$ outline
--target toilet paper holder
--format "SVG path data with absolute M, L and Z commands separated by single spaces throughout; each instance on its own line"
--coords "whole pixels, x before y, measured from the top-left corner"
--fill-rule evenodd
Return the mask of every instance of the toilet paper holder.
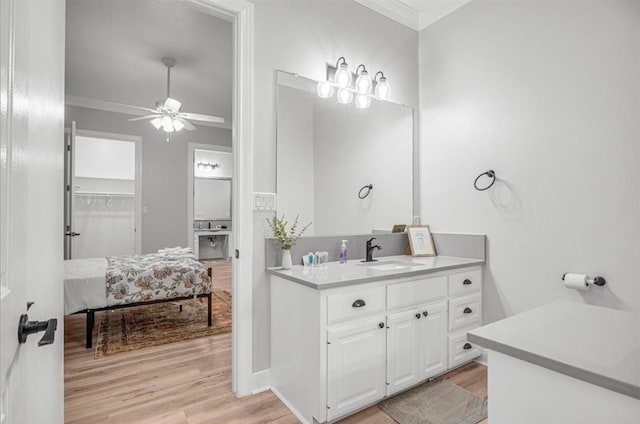
M 595 285 L 601 287 L 605 285 L 606 285 L 606 280 L 605 278 L 600 276 L 596 276 L 595 278 L 591 279 L 592 278 L 587 278 L 586 282 L 588 286 Z M 565 276 L 569 273 L 565 273 L 564 275 L 563 273 L 562 279 L 564 282 L 565 278 Z

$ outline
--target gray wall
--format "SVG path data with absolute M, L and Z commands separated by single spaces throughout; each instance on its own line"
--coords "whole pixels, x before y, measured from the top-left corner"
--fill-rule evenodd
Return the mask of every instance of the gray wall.
M 420 32 L 420 69 L 422 166 L 422 222 L 430 224 L 433 231 L 484 233 L 488 235 L 488 266 L 485 276 L 485 321 L 490 322 L 562 297 L 622 309 L 637 309 L 639 304 L 640 244 L 640 166 L 640 83 L 640 2 L 636 0 L 591 0 L 539 1 L 476 0 Z M 584 293 L 564 289 L 559 279 L 565 271 L 606 276 L 607 287 Z M 493 168 L 499 179 L 494 188 L 482 193 L 472 189 L 475 176 Z
M 418 100 L 418 33 L 353 1 L 337 0 L 281 0 L 255 1 L 255 82 L 254 91 L 255 107 L 254 128 L 255 132 L 254 151 L 254 192 L 275 192 L 276 156 L 276 123 L 275 73 L 277 69 L 298 73 L 303 76 L 318 80 L 325 78 L 325 63 L 335 63 L 338 57 L 345 56 L 349 64 L 354 68 L 362 62 L 371 70 L 383 70 L 392 86 L 391 100 L 417 108 Z M 265 213 L 254 213 L 253 315 L 253 370 L 258 371 L 269 367 L 269 288 L 265 272 L 264 239 L 269 233 L 265 218 L 273 215 Z
M 142 215 L 142 253 L 154 252 L 163 247 L 187 246 L 187 184 L 188 142 L 231 146 L 231 130 L 196 125 L 198 130 L 191 132 L 182 131 L 172 135 L 171 141 L 167 143 L 165 133 L 154 129 L 148 122 L 126 122 L 130 115 L 77 107 L 67 106 L 65 112 L 65 126 L 69 127 L 72 120 L 76 120 L 78 129 L 133 135 L 142 137 L 142 204 L 147 207 L 147 213 Z

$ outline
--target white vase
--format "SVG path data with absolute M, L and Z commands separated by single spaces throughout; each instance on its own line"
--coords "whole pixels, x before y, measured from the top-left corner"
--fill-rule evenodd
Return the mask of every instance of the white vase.
M 291 252 L 292 251 L 283 249 L 281 250 L 282 254 L 282 261 L 281 268 L 287 270 L 292 268 L 292 261 Z

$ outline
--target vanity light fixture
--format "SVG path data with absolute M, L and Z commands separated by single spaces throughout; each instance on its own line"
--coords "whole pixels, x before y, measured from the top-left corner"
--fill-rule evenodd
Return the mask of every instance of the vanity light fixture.
M 372 98 L 379 100 L 386 100 L 389 98 L 390 90 L 389 84 L 384 75 L 381 71 L 377 72 L 372 80 L 364 64 L 361 64 L 356 68 L 355 75 L 349 70 L 345 57 L 339 57 L 335 66 L 327 65 L 327 74 L 326 81 L 319 82 L 317 86 L 317 93 L 320 98 L 331 98 L 336 92 L 336 98 L 339 104 L 350 104 L 355 97 L 355 106 L 359 109 L 365 109 L 370 107 Z

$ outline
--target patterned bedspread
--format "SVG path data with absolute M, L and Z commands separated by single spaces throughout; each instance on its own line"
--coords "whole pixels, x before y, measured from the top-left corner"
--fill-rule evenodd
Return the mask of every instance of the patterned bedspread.
M 149 301 L 191 296 L 195 296 L 211 292 L 211 280 L 207 273 L 207 268 L 193 258 L 163 254 L 148 254 L 127 256 L 107 257 L 108 265 L 106 272 L 106 293 L 108 306 Z

